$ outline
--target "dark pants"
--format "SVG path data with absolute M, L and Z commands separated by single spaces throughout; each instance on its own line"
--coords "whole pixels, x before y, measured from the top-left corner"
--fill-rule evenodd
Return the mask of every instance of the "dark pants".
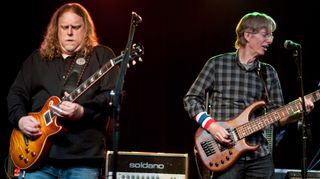
M 213 179 L 255 179 L 259 178 L 264 179 L 270 179 L 274 178 L 274 167 L 273 162 L 272 155 L 267 155 L 266 157 L 260 158 L 256 160 L 239 160 L 230 168 L 223 172 L 213 174 Z

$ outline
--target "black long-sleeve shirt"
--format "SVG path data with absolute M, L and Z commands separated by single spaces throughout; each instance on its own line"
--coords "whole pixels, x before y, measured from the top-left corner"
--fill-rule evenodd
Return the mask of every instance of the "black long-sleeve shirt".
M 64 130 L 60 133 L 53 136 L 51 140 L 53 144 L 49 152 L 49 158 L 56 159 L 66 159 L 75 160 L 79 159 L 83 160 L 88 159 L 100 159 L 104 157 L 105 135 L 105 124 L 110 108 L 108 104 L 111 99 L 109 95 L 110 91 L 114 89 L 118 73 L 118 66 L 115 66 L 101 79 L 92 86 L 82 95 L 75 101 L 84 107 L 84 116 L 79 120 L 69 120 L 58 118 L 58 123 L 63 126 Z M 9 91 L 7 98 L 9 119 L 14 126 L 17 128 L 19 119 L 24 116 L 28 115 L 29 112 L 39 112 L 51 96 L 55 96 L 62 97 L 65 78 L 70 70 L 70 59 L 56 58 L 50 61 L 41 59 L 38 49 L 30 55 L 24 63 Z M 97 71 L 112 58 L 114 58 L 114 52 L 109 48 L 101 45 L 94 48 L 89 58 L 89 60 L 82 77 L 80 83 L 84 81 Z

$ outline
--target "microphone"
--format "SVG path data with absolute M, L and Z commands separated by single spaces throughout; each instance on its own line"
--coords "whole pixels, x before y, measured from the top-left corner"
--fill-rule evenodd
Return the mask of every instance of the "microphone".
M 132 14 L 136 24 L 143 22 L 142 21 L 142 17 L 137 14 L 136 12 L 132 12 Z
M 301 45 L 298 43 L 296 43 L 290 40 L 286 40 L 284 43 L 284 48 L 290 50 L 301 48 Z

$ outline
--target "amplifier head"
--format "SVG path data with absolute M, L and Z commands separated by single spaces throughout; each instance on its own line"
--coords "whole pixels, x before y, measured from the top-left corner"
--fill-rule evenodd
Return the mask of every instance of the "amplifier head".
M 114 168 L 117 172 L 117 178 L 141 179 L 187 179 L 188 171 L 188 154 L 174 153 L 143 152 L 134 152 L 118 151 L 116 156 L 113 151 L 107 151 L 106 156 L 106 178 L 111 179 L 113 174 Z M 112 167 L 116 160 L 117 163 L 116 168 Z

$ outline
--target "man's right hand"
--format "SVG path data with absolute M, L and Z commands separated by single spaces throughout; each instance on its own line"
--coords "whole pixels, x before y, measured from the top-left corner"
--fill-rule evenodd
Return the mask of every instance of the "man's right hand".
M 220 143 L 222 144 L 231 145 L 233 141 L 231 139 L 230 133 L 224 128 L 217 123 L 215 122 L 211 124 L 210 125 L 208 129 L 208 130 L 215 139 L 216 140 Z
M 39 121 L 38 121 L 32 116 L 24 116 L 19 120 L 18 125 L 19 129 L 23 132 L 22 133 L 32 138 L 36 138 L 43 134 L 42 133 L 40 129 L 40 126 L 41 128 Z

